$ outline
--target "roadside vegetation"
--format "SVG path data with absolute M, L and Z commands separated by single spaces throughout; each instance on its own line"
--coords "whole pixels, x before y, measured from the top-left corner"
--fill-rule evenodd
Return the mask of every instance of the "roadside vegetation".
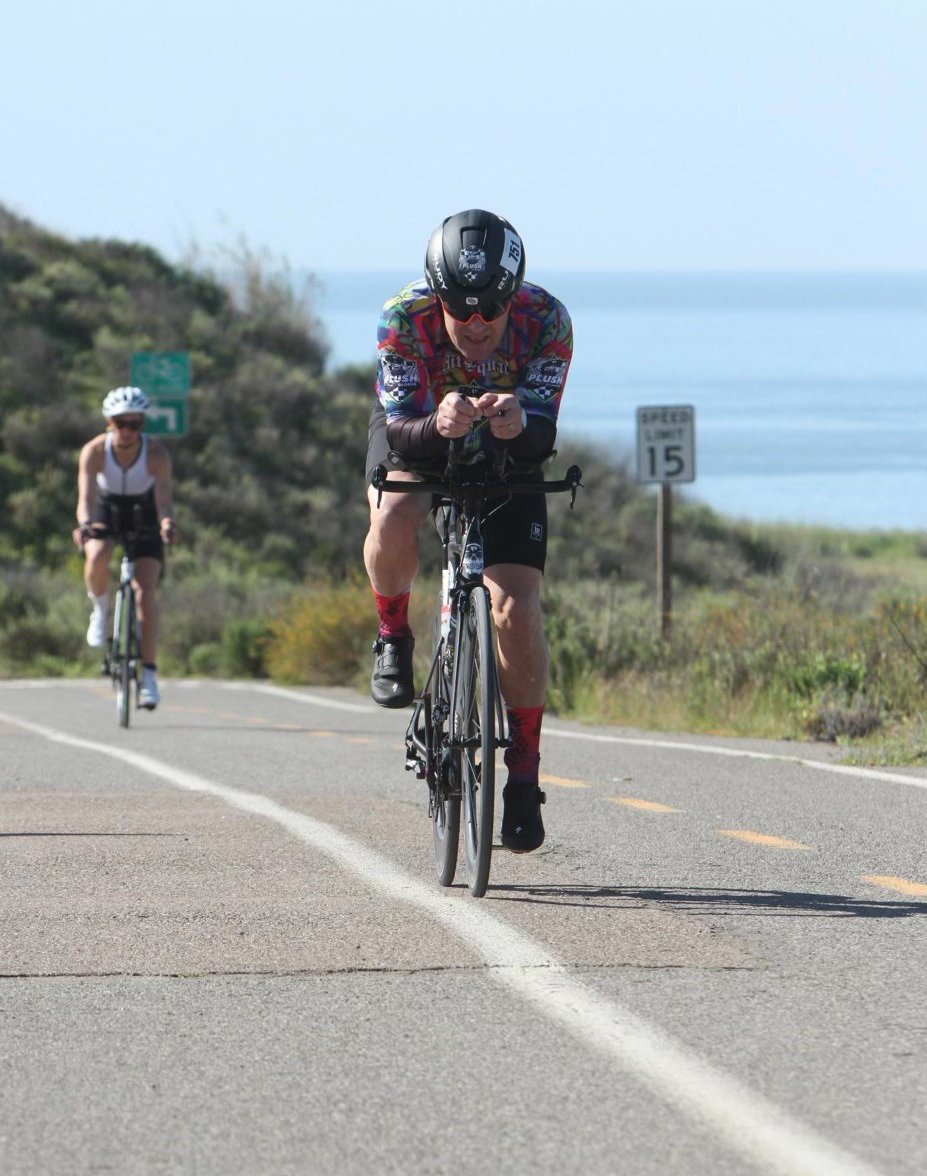
M 328 371 L 324 330 L 312 312 L 311 290 L 299 290 L 286 272 L 243 247 L 222 260 L 222 281 L 206 266 L 173 267 L 147 247 L 115 241 L 69 241 L 0 209 L 0 675 L 93 675 L 98 660 L 83 644 L 87 615 L 79 556 L 71 544 L 78 450 L 101 426 L 99 403 L 106 389 L 127 381 L 129 355 L 136 350 L 190 350 L 194 374 L 189 436 L 171 443 L 181 541 L 170 553 L 162 597 L 164 621 L 160 662 L 163 675 L 269 676 L 281 681 L 365 686 L 374 613 L 360 558 L 367 510 L 361 485 L 373 372 L 365 367 Z M 546 607 L 551 659 L 551 706 L 563 715 L 646 728 L 844 742 L 860 762 L 927 763 L 927 535 L 747 525 L 682 499 L 674 513 L 674 615 L 671 637 L 661 640 L 655 598 L 655 503 L 614 456 L 564 442 L 555 465 L 582 464 L 585 484 L 573 512 L 554 499 Z M 425 565 L 413 603 L 422 672 L 436 593 L 435 544 L 424 543 Z

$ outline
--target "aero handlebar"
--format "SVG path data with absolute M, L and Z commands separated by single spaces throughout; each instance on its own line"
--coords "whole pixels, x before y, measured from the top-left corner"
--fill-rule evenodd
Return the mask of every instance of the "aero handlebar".
M 371 483 L 378 492 L 378 506 L 382 492 L 403 493 L 429 493 L 449 497 L 457 497 L 474 494 L 480 497 L 502 497 L 512 494 L 571 492 L 571 510 L 575 502 L 577 488 L 581 487 L 582 470 L 577 465 L 570 466 L 564 479 L 547 481 L 507 481 L 503 478 L 491 481 L 480 478 L 467 479 L 465 472 L 452 478 L 426 478 L 416 481 L 389 481 L 387 467 L 378 464 L 374 472 Z

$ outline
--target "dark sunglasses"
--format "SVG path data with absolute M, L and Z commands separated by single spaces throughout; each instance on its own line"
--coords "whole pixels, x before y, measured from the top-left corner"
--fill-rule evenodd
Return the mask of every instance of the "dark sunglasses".
M 132 431 L 139 431 L 143 428 L 144 422 L 144 418 L 113 418 L 112 423 L 116 429 L 128 429 Z
M 475 305 L 462 306 L 458 304 L 452 305 L 446 302 L 441 302 L 445 309 L 452 318 L 459 322 L 466 323 L 473 317 L 477 315 L 486 323 L 490 323 L 499 319 L 508 311 L 512 303 L 512 297 L 504 299 L 490 298 L 481 300 Z

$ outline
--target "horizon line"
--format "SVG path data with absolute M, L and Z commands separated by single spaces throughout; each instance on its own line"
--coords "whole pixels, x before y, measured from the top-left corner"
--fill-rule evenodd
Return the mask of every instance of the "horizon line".
M 767 267 L 671 268 L 571 268 L 555 265 L 537 267 L 537 272 L 611 276 L 616 275 L 632 277 L 747 276 L 879 276 L 927 278 L 927 267 L 854 267 L 832 268 Z M 339 268 L 319 267 L 300 267 L 305 273 L 329 273 L 366 275 L 375 274 L 386 274 L 392 276 L 398 273 L 410 272 L 413 267 L 405 266 L 379 266 L 363 268 L 351 265 Z

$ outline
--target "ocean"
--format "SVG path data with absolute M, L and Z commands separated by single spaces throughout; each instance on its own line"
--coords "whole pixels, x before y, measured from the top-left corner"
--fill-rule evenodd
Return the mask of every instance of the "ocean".
M 695 416 L 695 481 L 678 488 L 685 498 L 705 503 L 727 516 L 755 521 L 829 525 L 837 528 L 927 531 L 927 274 L 630 274 L 549 272 L 528 275 L 566 303 L 574 323 L 574 358 L 561 409 L 559 433 L 590 441 L 634 466 L 637 406 L 692 405 Z M 377 318 L 382 302 L 415 273 L 320 273 L 313 306 L 331 342 L 329 368 L 374 361 Z

